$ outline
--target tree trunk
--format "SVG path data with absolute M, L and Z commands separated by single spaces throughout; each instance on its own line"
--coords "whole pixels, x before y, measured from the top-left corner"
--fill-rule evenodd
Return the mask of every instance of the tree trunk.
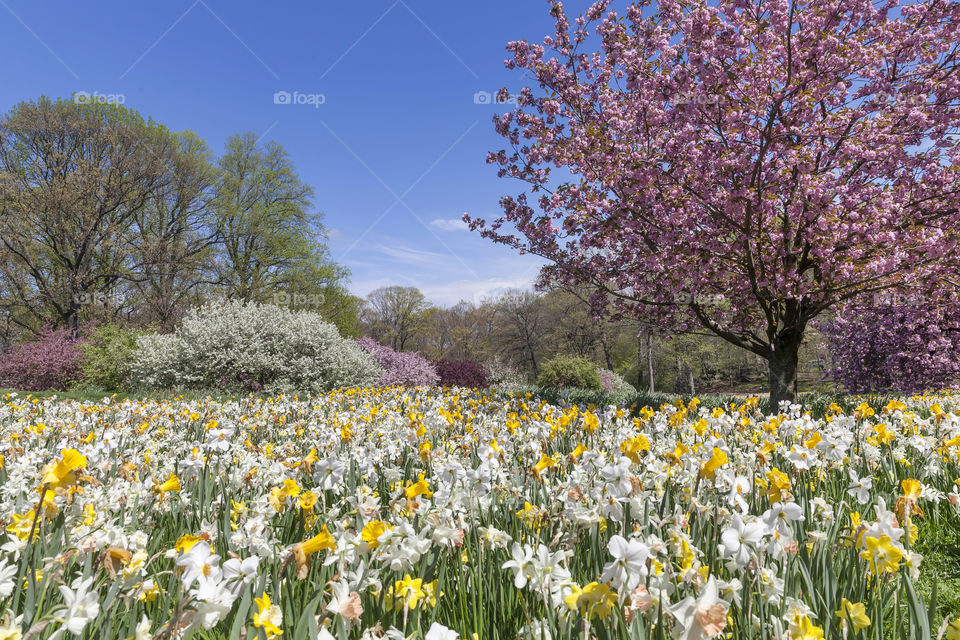
M 682 378 L 684 371 L 679 353 L 676 356 L 677 371 L 677 375 L 675 383 L 675 392 L 679 394 L 683 394 L 683 383 Z
M 600 334 L 600 340 L 603 353 L 607 369 L 613 372 L 614 367 L 606 335 L 606 330 L 601 327 Z
M 696 395 L 694 376 L 692 371 L 692 367 L 688 366 L 687 369 L 689 380 L 689 384 L 691 397 Z
M 637 383 L 636 387 L 638 391 L 642 389 L 643 373 L 643 352 L 641 335 L 638 333 L 637 340 L 637 347 L 638 351 L 637 358 Z
M 771 411 L 777 412 L 781 401 L 795 402 L 797 398 L 797 374 L 798 366 L 800 341 L 799 337 L 786 336 L 777 339 L 771 346 L 771 352 L 768 358 L 770 403 Z
M 647 358 L 649 378 L 649 391 L 651 394 L 655 393 L 654 368 L 653 355 L 653 339 L 652 332 L 647 332 Z

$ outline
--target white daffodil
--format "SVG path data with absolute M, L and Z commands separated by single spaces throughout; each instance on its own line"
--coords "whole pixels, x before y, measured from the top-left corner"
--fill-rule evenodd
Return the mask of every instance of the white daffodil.
M 51 637 L 51 640 L 58 640 L 67 632 L 78 636 L 82 634 L 87 624 L 99 614 L 100 609 L 98 592 L 90 590 L 94 580 L 93 575 L 85 580 L 79 575 L 69 587 L 61 584 L 58 588 L 65 606 L 54 611 L 52 615 L 53 619 L 62 624 Z
M 511 549 L 511 553 L 512 559 L 506 562 L 502 566 L 503 569 L 511 569 L 514 573 L 514 584 L 517 589 L 521 589 L 525 587 L 532 572 L 533 551 L 531 547 L 514 542 Z
M 6 609 L 3 619 L 0 623 L 0 640 L 22 640 L 23 636 L 22 631 L 22 614 L 18 616 L 14 617 L 11 610 Z
M 441 624 L 434 622 L 425 635 L 425 640 L 458 640 L 459 636 L 459 633 Z
M 861 478 L 858 475 L 852 468 L 848 472 L 850 479 L 850 484 L 847 489 L 848 495 L 855 498 L 859 504 L 864 505 L 868 503 L 870 499 L 870 492 L 873 486 L 873 479 L 869 477 Z
M 615 589 L 620 590 L 625 586 L 627 590 L 633 590 L 648 573 L 647 561 L 650 556 L 650 549 L 643 543 L 633 539 L 628 540 L 619 535 L 614 535 L 608 543 L 608 551 L 614 557 L 614 561 L 606 564 L 600 578 L 601 582 L 610 582 Z
M 761 515 L 761 521 L 769 531 L 776 531 L 782 536 L 788 536 L 792 535 L 792 530 L 790 524 L 793 522 L 804 521 L 803 509 L 796 502 L 789 502 L 787 503 L 775 503 Z
M 152 640 L 153 636 L 151 632 L 151 623 L 149 619 L 146 615 L 143 615 L 141 621 L 136 625 L 135 631 L 134 640 Z
M 0 597 L 7 597 L 11 595 L 15 586 L 15 580 L 19 568 L 14 564 L 8 564 L 6 559 L 0 559 Z
M 722 532 L 720 548 L 722 556 L 731 558 L 738 568 L 745 567 L 753 554 L 760 546 L 764 537 L 767 533 L 767 528 L 763 523 L 757 522 L 744 523 L 739 515 L 733 515 L 730 526 Z
M 196 597 L 200 599 L 212 599 L 217 592 L 222 572 L 219 566 L 220 556 L 212 554 L 209 544 L 205 540 L 195 544 L 188 552 L 184 554 L 176 561 L 176 565 L 184 570 L 181 579 L 184 588 L 189 589 L 196 581 L 198 584 Z
M 236 595 L 247 585 L 251 583 L 256 577 L 260 560 L 258 556 L 251 556 L 242 560 L 236 558 L 232 558 L 223 563 L 222 570 L 223 580 L 229 582 L 231 591 Z

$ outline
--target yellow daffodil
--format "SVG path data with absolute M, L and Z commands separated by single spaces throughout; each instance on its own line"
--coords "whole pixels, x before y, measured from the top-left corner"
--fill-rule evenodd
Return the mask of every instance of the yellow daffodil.
M 381 520 L 374 520 L 366 524 L 361 531 L 361 539 L 368 544 L 371 549 L 375 549 L 379 544 L 378 539 L 382 534 L 392 528 L 389 524 Z
M 537 464 L 533 466 L 533 471 L 536 477 L 540 478 L 542 473 L 547 469 L 557 466 L 556 461 L 552 457 L 542 453 L 541 458 Z
M 76 483 L 77 479 L 75 472 L 79 469 L 87 466 L 87 459 L 75 449 L 67 449 L 62 452 L 60 460 L 59 460 L 47 470 L 42 480 L 42 484 L 51 489 L 59 489 L 70 486 Z
M 177 493 L 181 492 L 181 485 L 177 476 L 171 473 L 163 483 L 154 487 L 154 489 L 161 497 L 170 492 Z
M 570 458 L 574 461 L 578 460 L 581 455 L 589 449 L 582 444 L 583 443 L 578 443 L 574 451 L 570 453 Z
M 581 588 L 573 583 L 571 593 L 563 599 L 567 607 L 572 610 L 577 610 L 588 620 L 608 618 L 617 602 L 617 593 L 606 583 L 592 582 Z
M 320 533 L 305 541 L 295 544 L 291 549 L 291 557 L 295 561 L 297 570 L 297 578 L 302 580 L 307 576 L 310 566 L 310 557 L 314 554 L 324 549 L 331 550 L 336 550 L 336 541 L 329 532 L 325 524 Z
M 847 623 L 853 630 L 856 633 L 870 626 L 871 622 L 870 618 L 866 614 L 864 603 L 852 603 L 844 597 L 841 601 L 840 609 L 836 612 L 836 616 Z
M 6 531 L 15 534 L 19 540 L 24 541 L 30 536 L 31 529 L 34 529 L 33 540 L 38 538 L 39 532 L 34 527 L 34 522 L 36 519 L 36 513 L 33 508 L 26 513 L 22 515 L 15 513 L 11 514 L 12 522 L 6 526 Z
M 716 479 L 715 478 L 716 471 L 722 466 L 728 462 L 728 455 L 722 450 L 720 448 L 714 447 L 712 451 L 712 455 L 709 460 L 702 464 L 701 469 L 701 475 L 710 480 Z
M 650 443 L 644 435 L 641 434 L 624 441 L 621 445 L 621 450 L 622 454 L 633 462 L 639 464 L 641 461 L 641 452 L 650 450 Z
M 775 468 L 766 474 L 766 478 L 768 482 L 767 495 L 770 502 L 782 502 L 786 500 L 786 496 L 791 487 L 790 479 L 782 472 L 779 469 Z
M 960 640 L 960 616 L 947 623 L 946 631 L 944 636 L 946 640 Z
M 666 458 L 672 465 L 674 464 L 678 465 L 682 464 L 682 457 L 688 453 L 690 453 L 690 449 L 681 442 L 678 442 L 673 452 L 669 452 L 664 454 Z
M 824 633 L 822 628 L 813 624 L 807 616 L 802 616 L 797 620 L 797 624 L 791 630 L 791 636 L 792 640 L 824 640 Z
M 423 580 L 419 578 L 414 579 L 407 573 L 402 580 L 396 581 L 388 591 L 385 598 L 387 607 L 392 608 L 396 611 L 401 611 L 405 608 L 411 610 L 416 609 L 419 605 L 427 596 L 423 588 Z
M 860 554 L 862 558 L 869 561 L 870 571 L 875 575 L 879 575 L 885 572 L 895 573 L 898 569 L 902 556 L 902 552 L 891 544 L 891 539 L 889 535 L 883 535 L 879 538 L 869 536 L 864 538 L 865 549 Z
M 190 534 L 184 534 L 176 542 L 174 547 L 176 551 L 182 554 L 188 552 L 198 543 L 203 540 L 203 538 Z
M 312 491 L 306 491 L 301 494 L 298 501 L 300 509 L 304 511 L 312 511 L 317 503 L 318 501 L 317 495 Z
M 898 517 L 902 520 L 908 520 L 911 516 L 918 515 L 923 516 L 922 511 L 917 504 L 920 499 L 923 487 L 922 483 L 917 480 L 912 478 L 902 480 L 901 485 L 904 494 L 898 498 L 894 509 Z
M 272 603 L 268 595 L 264 592 L 261 598 L 255 598 L 255 600 L 258 610 L 253 617 L 253 623 L 255 628 L 262 628 L 268 639 L 282 635 L 283 631 L 279 628 L 283 621 L 282 609 L 278 606 Z
M 417 482 L 408 484 L 404 491 L 405 497 L 410 500 L 422 495 L 429 499 L 433 494 L 429 487 L 429 483 L 425 479 L 424 474 L 420 474 Z

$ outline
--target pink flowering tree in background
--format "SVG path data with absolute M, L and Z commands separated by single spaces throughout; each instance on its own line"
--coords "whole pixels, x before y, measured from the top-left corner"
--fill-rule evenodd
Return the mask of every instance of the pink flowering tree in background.
M 65 390 L 80 377 L 83 355 L 81 347 L 84 341 L 76 336 L 71 329 L 65 328 L 55 330 L 46 325 L 34 340 L 17 344 L 8 353 L 0 353 L 0 386 L 9 385 L 14 388 L 33 391 Z
M 960 309 L 955 306 L 937 307 L 869 303 L 856 306 L 850 305 L 841 309 L 834 319 L 818 324 L 831 357 L 830 376 L 851 393 L 900 391 L 911 394 L 955 386 L 960 380 Z
M 837 305 L 890 288 L 922 295 L 955 280 L 960 182 L 957 178 L 960 6 L 956 2 L 880 3 L 864 0 L 806 1 L 663 0 L 637 3 L 616 14 L 609 2 L 598 2 L 572 23 L 560 3 L 551 5 L 557 30 L 542 43 L 510 42 L 508 68 L 522 70 L 538 84 L 519 93 L 516 110 L 495 118 L 496 130 L 509 141 L 510 149 L 489 154 L 488 161 L 499 165 L 499 175 L 527 182 L 527 192 L 502 199 L 503 217 L 491 222 L 464 216 L 483 236 L 551 260 L 541 278 L 598 286 L 598 306 L 611 299 L 615 310 L 677 331 L 703 328 L 768 360 L 772 402 L 794 399 L 799 348 L 810 321 Z
M 413 352 L 399 352 L 368 337 L 362 337 L 356 340 L 357 344 L 373 357 L 376 362 L 383 368 L 384 372 L 378 382 L 379 386 L 429 386 L 437 384 L 439 376 L 434 366 L 420 354 Z

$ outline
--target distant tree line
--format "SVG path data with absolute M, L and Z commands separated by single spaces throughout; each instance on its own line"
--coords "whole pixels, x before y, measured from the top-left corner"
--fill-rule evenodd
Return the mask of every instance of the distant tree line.
M 633 320 L 602 321 L 594 318 L 591 300 L 593 292 L 583 288 L 556 288 L 545 292 L 510 290 L 479 304 L 463 301 L 448 308 L 434 307 L 417 288 L 393 286 L 376 289 L 361 304 L 359 331 L 396 350 L 418 351 L 430 359 L 472 360 L 511 367 L 525 380 L 535 381 L 544 363 L 560 353 L 589 358 L 602 368 L 618 372 L 637 388 L 684 393 L 712 391 L 763 390 L 766 383 L 766 361 L 706 333 L 668 334 L 655 327 Z M 828 357 L 815 330 L 801 350 L 800 382 L 801 390 L 831 386 L 827 379 Z

